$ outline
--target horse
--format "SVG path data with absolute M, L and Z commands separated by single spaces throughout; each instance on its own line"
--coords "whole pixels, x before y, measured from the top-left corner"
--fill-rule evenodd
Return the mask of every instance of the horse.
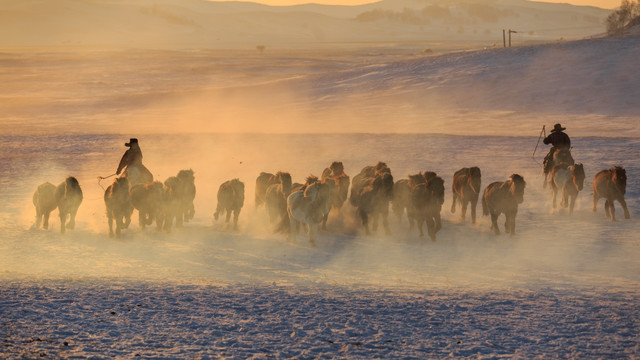
M 321 176 L 321 182 L 326 183 L 332 182 L 336 185 L 331 187 L 330 202 L 332 208 L 339 212 L 347 198 L 350 184 L 350 177 L 344 173 L 344 167 L 342 162 L 333 162 L 329 167 L 324 169 Z M 328 212 L 323 219 L 322 229 L 326 229 L 326 223 L 328 219 Z
M 180 170 L 177 175 L 177 177 L 180 181 L 181 204 L 183 221 L 188 222 L 193 219 L 195 212 L 194 204 L 194 200 L 196 195 L 196 190 L 194 173 L 192 169 L 186 170 Z
M 524 179 L 521 175 L 516 174 L 512 174 L 508 180 L 503 182 L 493 182 L 485 188 L 482 199 L 483 215 L 491 215 L 491 229 L 494 230 L 495 234 L 499 236 L 500 232 L 498 227 L 497 220 L 500 214 L 504 213 L 506 218 L 505 225 L 505 232 L 509 233 L 511 236 L 515 235 L 515 219 L 518 209 L 518 204 L 522 204 L 526 183 Z
M 440 177 L 436 176 L 432 177 L 427 181 L 423 173 L 409 176 L 408 184 L 411 190 L 410 197 L 411 204 L 407 211 L 410 222 L 410 227 L 412 227 L 414 220 L 417 224 L 420 237 L 424 237 L 423 227 L 423 223 L 427 223 L 427 230 L 432 241 L 436 241 L 436 233 L 441 227 L 440 218 L 439 214 L 441 209 L 440 193 L 444 194 L 444 182 Z
M 457 204 L 459 203 L 461 207 L 461 220 L 464 222 L 468 205 L 471 204 L 471 216 L 472 224 L 476 224 L 476 209 L 480 191 L 481 191 L 481 170 L 477 167 L 473 167 L 469 168 L 465 167 L 455 172 L 453 176 L 452 187 L 452 192 L 453 198 L 451 208 L 451 213 L 455 213 Z
M 266 190 L 264 198 L 268 212 L 271 224 L 276 222 L 278 218 L 283 219 L 287 218 L 287 206 L 286 202 L 287 196 L 291 193 L 292 183 L 291 175 L 287 172 L 278 171 L 274 176 L 274 180 L 270 180 L 271 183 Z
M 139 216 L 139 225 L 141 229 L 144 229 L 146 225 L 151 225 L 155 219 L 158 230 L 162 228 L 163 220 L 163 183 L 158 181 L 154 181 L 146 184 L 136 184 L 130 188 L 130 199 L 133 207 L 138 210 Z
M 50 213 L 58 207 L 55 196 L 56 186 L 48 182 L 39 185 L 33 195 L 33 203 L 36 210 L 36 214 L 34 228 L 39 228 L 42 223 L 42 229 L 48 229 Z
M 573 165 L 560 164 L 554 167 L 551 173 L 551 181 L 550 179 L 553 195 L 553 209 L 556 209 L 556 203 L 557 193 L 562 189 L 562 197 L 561 206 L 565 208 L 569 206 L 569 215 L 572 214 L 576 199 L 579 191 L 583 190 L 585 175 L 583 164 L 580 163 Z
M 265 199 L 267 188 L 271 185 L 275 184 L 280 183 L 280 181 L 277 176 L 271 173 L 261 172 L 256 179 L 255 194 L 255 206 L 256 208 L 265 203 Z
M 239 214 L 244 203 L 244 183 L 237 178 L 225 182 L 220 185 L 217 195 L 218 202 L 214 216 L 215 220 L 218 220 L 220 214 L 224 213 L 226 210 L 226 216 L 225 225 L 229 224 L 231 215 L 233 212 L 234 220 L 233 229 L 237 230 L 237 226 Z
M 130 186 L 133 186 L 137 184 L 145 184 L 149 183 L 153 181 L 153 175 L 144 165 L 140 163 L 141 164 L 132 164 L 128 166 L 125 170 L 119 177 L 124 177 L 128 179 Z
M 330 206 L 330 189 L 328 184 L 320 182 L 314 182 L 303 191 L 301 190 L 294 192 L 287 197 L 287 211 L 289 222 L 290 240 L 295 241 L 298 230 L 301 223 L 306 225 L 310 243 L 315 246 L 315 242 L 318 230 L 318 226 L 323 220 L 325 209 Z
M 183 197 L 182 192 L 183 188 L 180 179 L 175 176 L 167 178 L 163 184 L 163 214 L 164 220 L 163 227 L 166 232 L 170 232 L 174 221 L 175 220 L 176 227 L 183 227 Z
M 567 165 L 574 165 L 575 162 L 573 158 L 569 149 L 565 148 L 555 150 L 549 164 L 543 167 L 543 170 L 545 177 L 543 185 L 543 188 L 546 188 L 549 174 L 553 169 L 556 166 L 564 164 Z
M 70 229 L 75 229 L 75 218 L 79 207 L 83 200 L 83 193 L 79 184 L 76 178 L 70 176 L 65 179 L 65 181 L 58 185 L 55 192 L 55 197 L 58 208 L 61 225 L 61 233 L 64 234 L 67 228 Z M 67 217 L 69 221 L 67 224 Z
M 133 210 L 130 199 L 129 180 L 125 177 L 119 177 L 114 180 L 112 184 L 107 187 L 104 194 L 104 199 L 106 207 L 106 213 L 108 218 L 109 230 L 109 236 L 114 237 L 113 224 L 115 219 L 116 227 L 115 235 L 119 238 L 121 237 L 121 230 L 127 228 L 130 223 Z
M 369 227 L 369 216 L 373 216 L 373 230 L 376 231 L 378 222 L 378 217 L 382 215 L 384 228 L 387 235 L 391 234 L 388 222 L 389 203 L 393 197 L 394 180 L 390 170 L 384 163 L 379 163 L 374 167 L 365 167 L 359 174 L 355 176 L 352 183 L 350 201 L 352 205 L 356 207 L 357 213 L 361 219 L 366 231 L 367 236 L 371 234 Z M 367 176 L 371 174 L 375 176 Z
M 401 222 L 402 216 L 406 210 L 409 221 L 410 229 L 413 229 L 414 223 L 413 218 L 410 213 L 412 204 L 411 203 L 411 187 L 409 184 L 409 179 L 400 179 L 394 183 L 393 192 L 393 199 L 391 203 L 392 210 L 398 219 L 399 222 Z
M 611 221 L 616 221 L 614 202 L 616 200 L 620 203 L 624 211 L 625 219 L 630 219 L 630 216 L 624 196 L 626 191 L 626 180 L 627 182 L 626 170 L 620 166 L 616 166 L 607 170 L 602 170 L 595 174 L 593 184 L 593 212 L 596 212 L 597 201 L 601 198 L 605 198 L 605 203 L 604 205 L 606 216 L 611 218 Z

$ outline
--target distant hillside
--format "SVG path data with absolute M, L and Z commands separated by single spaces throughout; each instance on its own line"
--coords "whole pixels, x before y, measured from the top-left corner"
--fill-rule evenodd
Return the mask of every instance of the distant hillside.
M 0 47 L 48 46 L 137 47 L 168 48 L 213 48 L 269 46 L 310 46 L 331 43 L 368 42 L 423 42 L 447 40 L 485 42 L 489 44 L 502 43 L 502 29 L 513 29 L 519 32 L 514 38 L 515 42 L 546 41 L 560 39 L 577 39 L 604 32 L 604 20 L 610 11 L 598 8 L 515 0 L 474 1 L 414 0 L 387 0 L 359 6 L 331 6 L 312 4 L 294 6 L 276 7 L 247 2 L 214 2 L 201 0 L 0 0 Z

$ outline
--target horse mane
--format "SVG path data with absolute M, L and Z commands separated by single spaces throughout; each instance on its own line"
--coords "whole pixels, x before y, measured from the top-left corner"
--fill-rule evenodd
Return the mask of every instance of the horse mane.
M 413 175 L 408 175 L 408 183 L 411 188 L 413 188 L 418 185 L 422 184 L 426 184 L 426 179 L 422 173 L 420 171 L 420 173 Z
M 73 188 L 78 188 L 80 187 L 79 183 L 75 177 L 71 176 L 70 176 L 65 179 L 65 183 L 69 186 Z
M 310 175 L 306 177 L 305 182 L 306 185 L 309 185 L 318 182 L 319 180 L 317 176 L 310 174 Z
M 329 167 L 329 168 L 331 171 L 331 176 L 338 176 L 344 174 L 344 167 L 342 162 L 334 161 Z
M 431 179 L 437 176 L 437 173 L 432 171 L 425 171 L 423 175 L 424 177 L 427 182 Z
M 180 170 L 177 175 L 178 178 L 184 181 L 186 181 L 193 182 L 195 178 L 194 175 L 194 173 L 192 169 L 187 169 L 189 170 Z
M 479 167 L 475 166 L 470 168 L 469 169 L 469 175 L 472 177 L 481 177 L 481 171 Z

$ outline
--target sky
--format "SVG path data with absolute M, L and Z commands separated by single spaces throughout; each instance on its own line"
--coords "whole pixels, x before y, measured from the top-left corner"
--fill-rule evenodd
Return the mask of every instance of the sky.
M 291 5 L 309 3 L 314 3 L 334 5 L 356 5 L 375 2 L 379 0 L 254 0 L 254 2 L 277 6 Z M 571 1 L 561 0 L 555 1 L 551 0 L 547 0 L 543 2 L 569 3 L 576 5 L 581 5 L 596 6 L 602 8 L 614 8 L 619 6 L 622 0 L 577 0 Z

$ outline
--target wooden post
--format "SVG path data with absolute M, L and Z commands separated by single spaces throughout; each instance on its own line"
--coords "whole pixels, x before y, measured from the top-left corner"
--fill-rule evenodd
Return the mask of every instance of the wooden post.
M 511 47 L 511 35 L 512 33 L 516 33 L 518 32 L 510 29 L 509 30 L 509 47 Z
M 506 47 L 506 42 L 505 29 L 503 29 L 503 47 Z

